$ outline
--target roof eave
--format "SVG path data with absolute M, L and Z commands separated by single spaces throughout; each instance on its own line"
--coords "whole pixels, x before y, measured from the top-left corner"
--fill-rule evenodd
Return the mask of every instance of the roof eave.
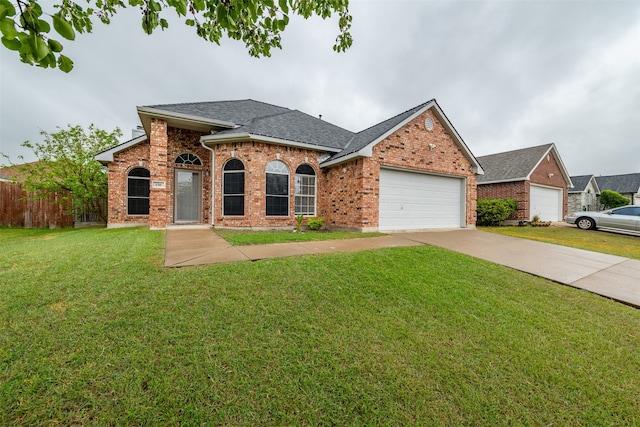
M 439 106 L 434 99 L 426 104 L 420 109 L 392 128 L 378 137 L 358 151 L 342 157 L 323 163 L 321 167 L 330 167 L 360 157 L 371 157 L 373 154 L 373 147 L 400 129 L 408 123 L 429 109 L 435 107 L 435 111 L 440 121 L 445 123 L 445 127 L 450 135 L 474 168 L 474 173 L 478 175 L 484 175 L 484 170 L 471 152 Z
M 480 175 L 484 175 L 484 171 L 482 167 L 470 150 L 451 122 L 449 120 L 446 115 L 439 106 L 437 102 L 434 99 L 433 105 L 437 114 L 442 122 L 446 123 L 445 127 L 450 135 L 461 149 L 463 153 L 467 159 L 471 163 L 475 170 L 475 174 Z
M 363 154 L 360 153 L 364 150 L 360 150 L 360 151 L 352 153 L 348 155 L 334 159 L 334 160 L 327 161 L 320 164 L 321 167 L 324 168 L 335 166 L 342 163 L 358 158 L 363 157 Z M 370 157 L 371 155 L 370 153 L 369 156 L 364 156 L 366 157 Z
M 569 174 L 562 160 L 554 143 L 552 143 L 547 151 L 543 155 L 527 175 L 526 179 L 529 180 L 534 171 L 535 171 L 545 157 L 546 157 L 552 150 L 559 164 L 559 167 L 564 179 L 567 184 L 567 188 L 572 188 L 574 187 Z
M 223 143 L 249 141 L 263 142 L 273 144 L 309 149 L 316 151 L 337 153 L 342 150 L 336 148 L 317 145 L 302 142 L 270 137 L 266 136 L 252 134 L 248 132 L 243 132 L 241 133 L 225 134 L 221 135 L 217 134 L 209 135 L 205 135 L 200 138 L 201 143 L 209 146 Z
M 94 159 L 98 161 L 103 164 L 109 163 L 114 161 L 114 154 L 124 150 L 147 140 L 147 135 L 142 135 L 137 137 L 104 151 L 99 153 L 94 156 Z
M 143 126 L 148 135 L 150 132 L 150 126 L 151 118 L 161 119 L 166 121 L 169 126 L 194 130 L 202 132 L 209 132 L 213 129 L 231 129 L 237 127 L 235 123 L 220 120 L 205 118 L 193 115 L 168 111 L 150 107 L 142 107 L 138 106 L 137 110 Z
M 520 177 L 519 178 L 515 178 L 496 180 L 479 182 L 478 180 L 477 185 L 484 185 L 500 183 L 505 183 L 523 181 L 527 181 L 530 179 L 527 177 Z

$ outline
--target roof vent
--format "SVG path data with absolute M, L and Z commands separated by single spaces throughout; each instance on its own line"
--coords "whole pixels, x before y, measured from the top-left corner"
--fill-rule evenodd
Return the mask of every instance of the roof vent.
M 434 127 L 434 123 L 432 118 L 428 117 L 425 121 L 425 127 L 428 131 L 432 131 Z

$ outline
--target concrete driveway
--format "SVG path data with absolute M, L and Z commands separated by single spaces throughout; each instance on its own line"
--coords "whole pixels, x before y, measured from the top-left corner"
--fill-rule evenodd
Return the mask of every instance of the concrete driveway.
M 445 248 L 499 264 L 574 287 L 590 291 L 640 308 L 640 261 L 626 258 L 557 245 L 475 230 L 457 230 L 399 233 L 409 239 L 418 242 Z
M 445 248 L 499 264 L 574 287 L 587 290 L 640 308 L 640 261 L 567 247 L 469 229 L 444 230 L 417 232 L 398 232 L 379 237 L 354 239 L 244 246 L 233 246 L 220 237 L 207 226 L 168 228 L 166 234 L 165 267 L 173 267 L 253 260 L 303 255 L 309 255 L 427 244 Z

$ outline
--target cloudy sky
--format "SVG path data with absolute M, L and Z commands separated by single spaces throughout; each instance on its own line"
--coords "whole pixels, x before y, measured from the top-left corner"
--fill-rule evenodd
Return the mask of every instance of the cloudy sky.
M 121 128 L 127 140 L 139 122 L 135 106 L 169 103 L 242 99 L 249 98 L 300 110 L 353 131 L 361 130 L 435 97 L 475 156 L 555 142 L 570 175 L 594 174 L 603 175 L 640 172 L 640 0 L 558 1 L 457 1 L 351 0 L 354 45 L 347 53 L 336 54 L 331 48 L 338 32 L 336 19 L 293 19 L 283 37 L 283 51 L 274 51 L 272 58 L 252 59 L 240 42 L 225 40 L 221 46 L 206 43 L 174 18 L 169 30 L 149 36 L 142 33 L 136 8 L 119 13 L 109 26 L 96 23 L 93 34 L 78 35 L 75 42 L 67 42 L 65 52 L 76 64 L 71 74 L 21 64 L 14 53 L 0 47 L 0 150 L 16 161 L 19 154 L 33 160 L 19 145 L 25 140 L 38 141 L 40 130 L 55 132 L 57 126 L 94 124 L 103 129 Z

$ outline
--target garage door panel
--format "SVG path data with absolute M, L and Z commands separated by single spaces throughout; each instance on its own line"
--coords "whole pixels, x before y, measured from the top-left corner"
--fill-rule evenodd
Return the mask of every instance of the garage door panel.
M 533 215 L 538 215 L 541 221 L 562 221 L 562 197 L 563 193 L 562 189 L 557 188 L 545 187 L 535 185 L 531 185 L 530 190 L 530 219 L 533 219 Z
M 440 228 L 452 228 L 461 226 L 461 219 L 464 211 L 462 195 L 464 180 L 458 178 L 429 175 L 412 172 L 387 169 L 381 169 L 380 178 L 380 230 L 394 230 Z

